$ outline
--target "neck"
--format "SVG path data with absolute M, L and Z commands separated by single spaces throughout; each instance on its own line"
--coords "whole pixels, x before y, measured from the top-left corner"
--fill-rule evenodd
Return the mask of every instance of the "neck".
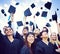
M 30 46 L 28 47 L 31 47 L 31 43 L 27 44 Z
M 13 42 L 14 39 L 12 35 L 10 36 L 8 36 L 9 41 L 12 42 Z
M 46 44 L 48 45 L 48 39 L 47 38 L 43 38 L 42 41 Z

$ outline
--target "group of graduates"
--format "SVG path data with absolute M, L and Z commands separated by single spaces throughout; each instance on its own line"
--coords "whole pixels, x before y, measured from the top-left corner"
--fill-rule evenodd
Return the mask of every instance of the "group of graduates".
M 49 39 L 48 32 L 49 32 L 47 28 L 48 27 L 43 27 L 42 31 L 39 30 L 41 29 L 36 28 L 33 32 L 29 32 L 29 28 L 28 27 L 24 27 L 22 33 L 23 34 L 19 34 L 16 30 L 16 34 L 14 36 L 14 32 L 12 28 L 8 26 L 4 26 L 3 30 L 5 34 L 2 34 L 1 29 L 0 32 L 0 54 L 60 54 L 60 36 L 58 35 L 54 32 L 51 33 L 50 37 Z

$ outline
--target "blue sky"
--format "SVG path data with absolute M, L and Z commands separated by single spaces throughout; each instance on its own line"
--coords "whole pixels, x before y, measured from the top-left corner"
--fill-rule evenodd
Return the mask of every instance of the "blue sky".
M 60 14 L 60 10 L 58 12 L 57 9 L 57 8 L 60 9 L 60 6 L 59 8 L 60 2 L 60 0 L 51 0 L 52 2 L 53 8 L 52 6 L 53 11 L 55 11 L 53 10 L 57 11 L 58 16 L 59 14 L 60 16 Z M 28 3 L 31 3 L 32 1 L 36 1 L 34 0 L 15 0 L 15 1 L 20 3 L 21 4 L 26 3 L 24 4 Z M 0 6 L 4 6 L 4 4 L 10 4 L 11 0 L 0 0 Z M 40 5 L 42 3 L 37 3 Z M 38 2 L 40 1 L 38 0 L 37 0 Z M 59 16 L 59 19 L 60 17 Z
M 17 12 L 16 12 L 15 17 L 16 19 L 15 20 L 22 20 L 25 17 L 23 15 L 24 13 L 23 12 L 25 9 L 30 8 L 32 13 L 33 13 L 33 15 L 38 11 L 40 11 L 40 15 L 42 13 L 42 10 L 40 10 L 40 7 L 43 7 L 45 11 L 45 10 L 48 11 L 48 15 L 47 18 L 49 18 L 49 19 L 52 18 L 52 15 L 55 13 L 56 10 L 58 16 L 58 21 L 60 21 L 60 0 L 0 0 L 0 11 L 1 11 L 1 9 L 5 9 L 6 12 L 7 13 L 7 17 L 4 17 L 4 15 L 3 14 L 1 14 L 1 12 L 0 12 L 0 20 L 2 20 L 3 21 L 3 18 L 5 21 L 8 21 L 6 20 L 8 17 L 9 16 L 8 9 L 10 4 L 13 3 L 13 6 L 16 2 L 19 2 L 20 3 L 20 6 L 17 6 Z M 51 1 L 52 2 L 52 7 L 51 7 L 51 10 L 48 10 L 44 8 L 44 5 L 47 1 Z M 41 16 L 37 17 L 36 22 L 37 24 L 39 24 L 39 22 L 41 21 L 42 22 L 41 20 Z M 34 9 L 31 9 L 30 5 L 33 3 L 35 3 L 36 6 Z M 32 16 L 27 18 L 27 21 L 32 20 L 33 21 L 33 19 L 31 19 L 32 18 Z M 59 11 L 57 11 L 57 8 L 59 9 Z M 11 2 L 14 1 L 14 2 Z M 42 26 L 42 25 L 39 25 Z M 1 7 L 3 7 L 1 8 Z M 19 8 L 19 7 L 21 7 Z M 18 11 L 18 10 L 20 10 Z M 20 13 L 19 12 L 20 11 Z M 31 18 L 29 19 L 29 18 Z M 39 20 L 40 19 L 40 21 Z M 19 19 L 18 19 L 19 18 Z M 21 18 L 22 18 L 22 19 Z M 44 21 L 44 20 L 43 21 Z M 45 22 L 44 23 L 45 23 Z

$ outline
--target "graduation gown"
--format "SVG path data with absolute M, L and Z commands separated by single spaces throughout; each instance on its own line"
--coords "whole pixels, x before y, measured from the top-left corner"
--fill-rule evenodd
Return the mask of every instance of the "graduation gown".
M 29 49 L 25 44 L 21 50 L 21 53 L 19 54 L 30 54 L 30 50 Z
M 36 49 L 35 54 L 55 54 L 54 51 L 53 45 L 49 42 L 48 45 L 43 42 L 44 41 L 39 41 L 36 46 Z
M 20 53 L 20 51 L 23 46 L 22 42 L 19 39 L 14 39 L 13 42 L 10 42 L 9 39 L 7 38 L 7 36 L 0 36 L 1 43 L 0 44 L 2 44 L 2 47 L 1 48 L 4 48 L 2 50 L 4 52 L 4 54 L 19 54 Z M 3 43 L 3 44 L 2 43 Z

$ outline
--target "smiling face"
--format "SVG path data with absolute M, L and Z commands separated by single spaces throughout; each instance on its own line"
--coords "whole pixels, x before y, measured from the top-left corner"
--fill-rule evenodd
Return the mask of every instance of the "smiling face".
M 41 38 L 48 38 L 48 33 L 44 31 L 43 33 L 42 31 L 42 35 Z
M 29 34 L 27 38 L 27 42 L 31 44 L 33 43 L 35 38 L 34 39 L 34 35 L 30 34 Z
M 12 28 L 8 27 L 5 29 L 5 33 L 8 37 L 9 36 L 13 35 L 13 31 Z
M 53 32 L 50 37 L 52 41 L 53 40 L 56 41 L 57 39 L 57 34 L 54 32 Z

